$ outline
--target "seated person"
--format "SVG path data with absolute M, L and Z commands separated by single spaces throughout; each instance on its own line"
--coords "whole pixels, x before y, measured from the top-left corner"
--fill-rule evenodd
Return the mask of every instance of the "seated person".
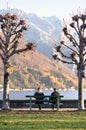
M 45 103 L 44 102 L 43 99 L 44 101 L 44 95 L 42 91 L 41 92 L 41 87 L 38 87 L 37 92 L 35 92 L 34 97 L 36 98 L 36 102 L 35 102 L 38 106 L 39 110 L 41 110 L 41 104 Z
M 50 100 L 51 104 L 52 102 L 52 109 L 54 109 L 56 104 L 57 104 L 57 100 L 60 95 L 58 91 L 57 92 L 56 88 L 52 89 L 55 90 L 51 93 Z

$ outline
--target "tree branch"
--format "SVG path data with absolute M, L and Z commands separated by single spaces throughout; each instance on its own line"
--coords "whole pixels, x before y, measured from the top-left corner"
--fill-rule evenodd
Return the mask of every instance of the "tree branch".
M 14 55 L 14 54 L 18 54 L 23 52 L 29 50 L 26 46 L 26 48 L 15 50 L 15 48 L 9 56 L 10 57 Z
M 77 56 L 78 55 L 77 51 L 76 51 L 70 47 L 65 44 L 62 44 L 69 49 L 74 52 L 76 52 Z
M 86 55 L 86 51 L 83 55 L 84 57 Z
M 64 60 L 57 57 L 56 59 L 64 63 L 71 64 L 76 64 L 73 62 L 69 62 Z
M 4 58 L 1 54 L 0 52 L 0 56 L 3 62 Z
M 60 51 L 60 53 L 62 56 L 63 57 L 68 58 L 66 59 L 70 59 L 76 63 L 74 64 L 78 64 L 77 60 L 74 58 L 73 59 L 70 55 L 69 57 L 65 55 Z
M 68 33 L 66 37 L 70 40 L 71 39 L 73 40 L 71 41 L 77 50 L 79 51 L 79 46 L 74 37 L 69 33 Z

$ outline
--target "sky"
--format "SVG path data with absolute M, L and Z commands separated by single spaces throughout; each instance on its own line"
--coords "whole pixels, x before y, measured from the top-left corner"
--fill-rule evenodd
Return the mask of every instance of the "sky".
M 38 15 L 39 16 L 56 16 L 61 19 L 67 18 L 66 19 L 72 16 L 73 16 L 73 12 L 75 14 L 80 10 L 86 10 L 86 0 L 0 0 L 0 9 L 5 9 L 9 7 L 12 9 L 15 8 L 21 9 L 23 11 L 30 13 L 34 13 Z

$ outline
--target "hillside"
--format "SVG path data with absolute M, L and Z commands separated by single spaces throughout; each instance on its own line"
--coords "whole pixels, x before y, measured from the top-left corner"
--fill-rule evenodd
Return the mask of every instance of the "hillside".
M 51 58 L 52 56 L 52 52 L 55 44 L 60 40 L 61 36 L 61 22 L 58 18 L 54 16 L 46 17 L 38 17 L 37 15 L 33 14 L 26 13 L 16 9 L 9 10 L 13 14 L 15 14 L 16 12 L 20 19 L 21 18 L 25 18 L 25 19 L 29 25 L 29 28 L 25 34 L 24 33 L 23 40 L 35 41 L 36 45 L 37 45 L 36 52 L 27 53 L 19 55 L 20 56 L 16 55 L 11 59 L 10 71 L 10 83 L 9 81 L 10 88 L 16 88 L 20 89 L 29 88 L 35 88 L 39 86 L 43 86 L 44 88 L 48 88 L 55 87 L 64 89 L 73 87 L 76 88 L 77 84 L 77 78 L 75 74 L 69 69 L 64 65 L 59 62 L 57 64 L 56 62 L 48 58 Z M 3 82 L 3 65 L 0 60 L 0 75 L 1 73 L 0 80 L 0 84 L 4 83 Z M 9 11 L 8 10 L 0 10 L 1 13 L 5 13 Z
M 39 86 L 43 86 L 45 88 L 57 87 L 58 89 L 73 88 L 73 87 L 76 88 L 77 84 L 77 78 L 75 74 L 64 65 L 58 62 L 59 63 L 54 63 L 56 62 L 52 60 L 52 61 L 43 55 L 37 52 L 28 52 L 28 54 L 26 53 L 19 55 L 15 55 L 11 60 L 12 63 L 10 69 L 10 83 L 9 81 L 10 88 L 17 89 L 22 89 L 35 88 Z M 0 72 L 1 76 L 0 77 L 0 84 L 2 84 L 3 76 L 3 66 L 0 62 L 1 67 L 0 68 Z

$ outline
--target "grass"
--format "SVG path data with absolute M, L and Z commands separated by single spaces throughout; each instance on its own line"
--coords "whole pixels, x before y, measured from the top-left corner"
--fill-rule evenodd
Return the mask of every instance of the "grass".
M 43 112 L 34 112 L 24 111 L 20 111 L 16 110 L 16 111 L 11 110 L 7 111 L 3 110 L 5 111 L 0 111 L 0 130 L 85 130 L 86 128 L 86 111 L 69 111 L 49 112 L 51 111 L 46 112 L 42 111 Z

